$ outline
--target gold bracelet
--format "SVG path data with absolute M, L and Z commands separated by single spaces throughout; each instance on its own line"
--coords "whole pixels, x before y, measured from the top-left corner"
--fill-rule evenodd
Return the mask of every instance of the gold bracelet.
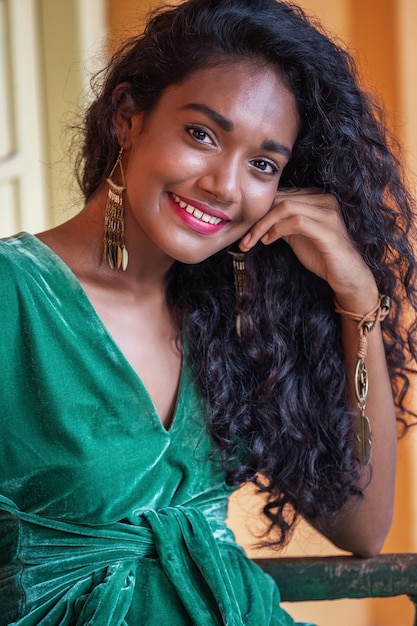
M 378 303 L 371 311 L 364 315 L 354 313 L 341 308 L 335 300 L 335 309 L 338 314 L 346 316 L 356 322 L 359 334 L 359 338 L 354 381 L 355 394 L 359 411 L 359 420 L 356 433 L 359 459 L 362 466 L 369 464 L 372 452 L 372 434 L 371 425 L 369 419 L 365 414 L 365 410 L 369 384 L 367 367 L 365 360 L 367 352 L 367 336 L 373 329 L 377 322 L 381 322 L 385 319 L 389 312 L 391 307 L 391 301 L 389 297 L 385 295 L 380 295 Z

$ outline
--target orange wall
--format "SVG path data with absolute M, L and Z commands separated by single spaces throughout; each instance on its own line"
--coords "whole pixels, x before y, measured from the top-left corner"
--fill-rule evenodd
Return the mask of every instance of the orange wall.
M 113 44 L 125 36 L 135 34 L 142 25 L 146 19 L 146 15 L 152 7 L 159 6 L 164 1 L 152 0 L 108 0 L 108 15 L 111 34 L 111 39 Z M 175 0 L 166 3 L 175 4 Z

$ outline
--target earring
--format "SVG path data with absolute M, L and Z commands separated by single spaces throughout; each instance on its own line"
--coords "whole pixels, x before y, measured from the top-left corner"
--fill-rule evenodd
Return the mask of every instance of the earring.
M 248 282 L 248 278 L 245 266 L 245 254 L 241 252 L 236 252 L 230 249 L 226 250 L 232 257 L 234 280 L 236 299 L 236 330 L 238 335 L 241 336 L 241 308 L 243 295 Z
M 104 250 L 103 257 L 111 269 L 121 269 L 125 271 L 128 265 L 128 253 L 125 243 L 123 204 L 123 193 L 126 189 L 124 174 L 121 157 L 123 150 L 121 146 L 116 162 L 107 179 L 109 187 L 108 196 L 105 212 L 104 241 Z M 119 167 L 122 181 L 122 185 L 117 185 L 112 179 L 113 174 L 117 167 Z

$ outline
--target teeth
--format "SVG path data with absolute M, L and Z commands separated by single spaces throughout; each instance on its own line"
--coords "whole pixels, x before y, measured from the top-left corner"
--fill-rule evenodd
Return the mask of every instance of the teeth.
M 215 225 L 219 224 L 222 220 L 214 216 L 209 215 L 194 207 L 182 201 L 179 197 L 172 193 L 173 198 L 178 205 L 188 213 L 193 215 L 197 219 L 210 224 Z

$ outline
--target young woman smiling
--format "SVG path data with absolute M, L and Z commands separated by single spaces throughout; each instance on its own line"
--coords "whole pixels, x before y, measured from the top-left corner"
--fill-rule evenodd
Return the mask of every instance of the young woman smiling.
M 122 46 L 102 75 L 97 97 L 86 113 L 78 176 L 87 203 L 72 220 L 35 236 L 24 232 L 0 243 L 3 363 L 7 363 L 0 406 L 0 547 L 0 624 L 154 625 L 169 624 L 290 625 L 294 621 L 279 607 L 279 593 L 272 581 L 247 559 L 225 524 L 228 495 L 239 485 L 252 480 L 267 496 L 264 512 L 271 523 L 269 541 L 284 544 L 296 519 L 301 514 L 340 548 L 365 556 L 379 552 L 391 523 L 396 463 L 396 416 L 406 424 L 404 401 L 416 352 L 414 316 L 406 328 L 403 312 L 416 309 L 413 207 L 375 108 L 358 86 L 350 58 L 306 19 L 298 7 L 273 0 L 191 0 L 155 12 L 143 33 Z

